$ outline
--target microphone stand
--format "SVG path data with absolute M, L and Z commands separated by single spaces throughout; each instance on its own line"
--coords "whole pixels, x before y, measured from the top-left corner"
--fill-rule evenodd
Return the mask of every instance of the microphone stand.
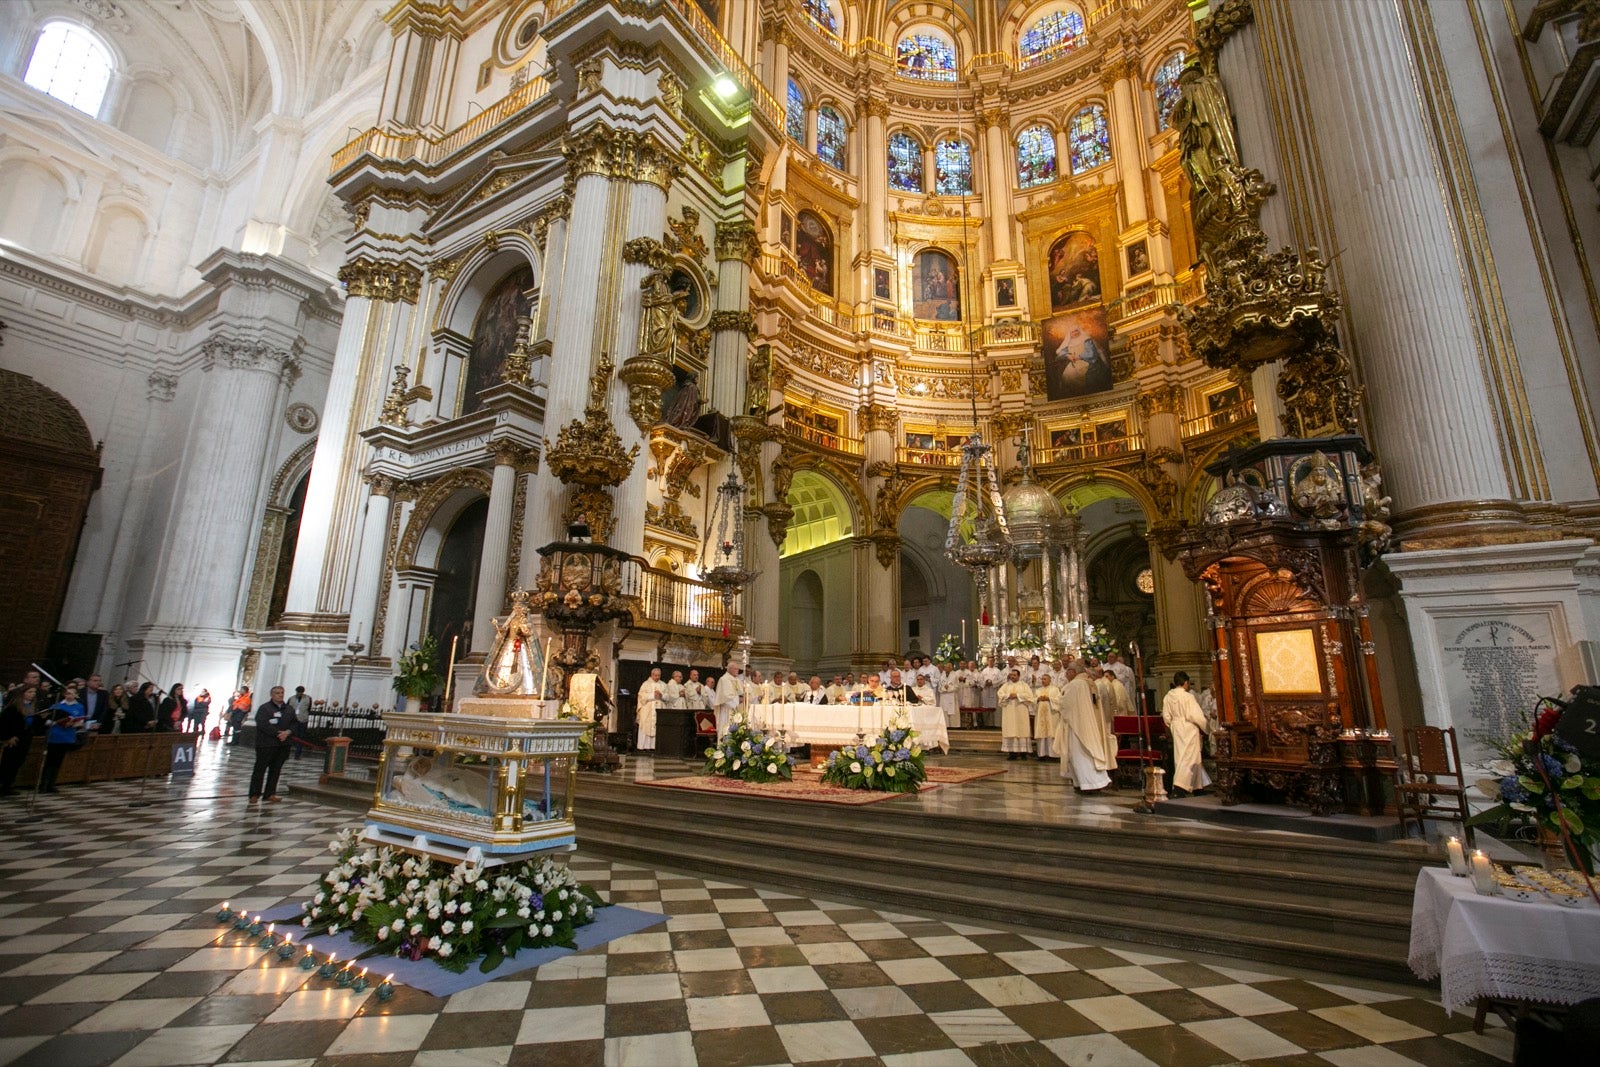
M 1143 796 L 1133 810 L 1141 814 L 1154 814 L 1156 792 L 1154 775 L 1155 771 L 1150 765 L 1148 755 L 1151 746 L 1146 701 L 1145 675 L 1139 643 L 1130 641 L 1129 647 L 1134 659 L 1138 692 L 1137 703 L 1141 736 L 1140 762 Z

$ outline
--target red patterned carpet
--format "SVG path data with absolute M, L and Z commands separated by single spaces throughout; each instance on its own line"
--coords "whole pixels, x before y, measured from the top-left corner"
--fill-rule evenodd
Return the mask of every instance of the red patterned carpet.
M 854 806 L 866 805 L 894 799 L 905 794 L 849 789 L 822 784 L 819 773 L 802 766 L 796 769 L 796 777 L 794 781 L 757 784 L 712 776 L 693 776 L 643 781 L 644 785 L 783 800 L 793 800 Z M 968 782 L 1005 773 L 1004 769 L 970 770 L 929 766 L 927 781 L 920 787 L 924 790 Z

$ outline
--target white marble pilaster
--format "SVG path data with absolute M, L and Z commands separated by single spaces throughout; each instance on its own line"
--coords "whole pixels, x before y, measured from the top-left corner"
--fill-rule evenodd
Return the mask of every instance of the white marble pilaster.
M 360 642 L 367 646 L 366 655 L 374 655 L 371 646 L 379 592 L 384 569 L 384 554 L 393 488 L 392 480 L 382 476 L 369 479 L 370 492 L 366 502 L 347 629 L 347 643 Z
M 497 454 L 493 472 L 480 561 L 473 621 L 471 653 L 488 653 L 495 635 L 493 619 L 505 609 L 505 577 L 508 560 L 517 472 L 515 450 L 503 450 Z

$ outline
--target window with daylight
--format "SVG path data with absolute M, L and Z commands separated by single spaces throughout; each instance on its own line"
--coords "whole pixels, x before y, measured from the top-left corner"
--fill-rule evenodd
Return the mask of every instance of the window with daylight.
M 815 153 L 820 160 L 840 170 L 847 170 L 847 127 L 844 119 L 834 108 L 826 105 L 818 109 Z
M 44 26 L 29 62 L 24 81 L 30 86 L 46 93 L 91 116 L 98 115 L 109 85 L 114 66 L 112 52 L 95 34 L 81 26 L 66 22 L 51 22 Z
M 938 142 L 935 149 L 936 191 L 940 196 L 968 195 L 972 194 L 972 161 L 971 146 L 963 140 L 947 140 Z
M 1180 96 L 1179 79 L 1185 64 L 1186 54 L 1181 49 L 1161 64 L 1156 70 L 1153 81 L 1158 130 L 1163 131 L 1171 126 L 1171 114 Z
M 1022 59 L 1040 61 L 1050 58 L 1077 47 L 1083 43 L 1085 38 L 1085 24 L 1082 14 L 1072 10 L 1063 10 L 1046 15 L 1019 37 L 1019 54 Z
M 890 187 L 896 190 L 919 193 L 923 191 L 923 147 L 913 136 L 903 132 L 896 132 L 888 139 L 888 174 Z
M 1039 125 L 1024 129 L 1017 137 L 1017 163 L 1019 188 L 1026 189 L 1053 181 L 1057 172 L 1057 159 L 1054 135 L 1049 126 Z
M 954 47 L 949 41 L 930 33 L 912 33 L 902 38 L 897 47 L 897 65 L 899 73 L 905 76 L 929 80 L 952 81 L 956 80 L 956 56 Z
M 1112 157 L 1106 113 L 1102 106 L 1097 104 L 1087 106 L 1075 114 L 1070 121 L 1068 130 L 1071 173 L 1077 175 L 1110 162 Z
M 785 129 L 788 137 L 800 145 L 805 146 L 806 129 L 805 96 L 798 84 L 792 78 L 788 83 L 787 91 Z
M 837 42 L 839 34 L 839 24 L 837 14 L 830 0 L 803 0 L 802 6 L 805 14 L 815 27 L 823 31 Z

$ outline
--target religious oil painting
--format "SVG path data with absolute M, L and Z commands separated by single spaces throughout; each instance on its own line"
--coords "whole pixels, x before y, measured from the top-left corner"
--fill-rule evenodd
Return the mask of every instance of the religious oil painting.
M 796 221 L 795 253 L 799 268 L 813 289 L 831 297 L 835 291 L 833 271 L 834 243 L 831 232 L 818 216 L 808 211 L 801 211 Z
M 781 213 L 780 226 L 780 242 L 783 247 L 792 249 L 794 242 L 794 218 L 789 212 L 785 211 Z
M 1104 306 L 1096 306 L 1055 316 L 1042 321 L 1042 346 L 1046 364 L 1046 388 L 1048 399 L 1054 401 L 1085 397 L 1110 390 L 1114 385 L 1110 359 L 1110 331 Z
M 959 321 L 961 317 L 960 286 L 956 265 L 948 254 L 940 250 L 930 249 L 919 253 L 913 262 L 913 315 L 916 319 L 939 321 Z
M 1134 277 L 1150 271 L 1151 267 L 1147 241 L 1142 239 L 1129 244 L 1126 248 L 1126 255 L 1127 277 Z
M 1206 395 L 1205 399 L 1207 412 L 1211 417 L 1211 423 L 1213 428 L 1230 424 L 1240 417 L 1239 409 L 1243 403 L 1242 386 L 1233 385 Z
M 996 307 L 1016 307 L 1016 280 L 1012 278 L 998 278 L 996 282 Z
M 891 300 L 891 277 L 888 268 L 876 267 L 873 269 L 874 289 L 874 298 L 881 300 Z
M 1092 235 L 1084 231 L 1073 231 L 1062 236 L 1051 245 L 1047 257 L 1051 304 L 1053 310 L 1069 308 L 1090 300 L 1099 300 L 1102 296 L 1102 285 L 1097 246 Z
M 534 286 L 532 268 L 524 266 L 500 281 L 486 298 L 475 319 L 472 344 L 467 357 L 461 393 L 460 414 L 469 414 L 481 408 L 480 392 L 499 382 L 505 358 L 515 343 L 518 319 L 530 314 L 532 300 L 527 294 Z
M 1259 632 L 1255 634 L 1256 656 L 1262 695 L 1279 695 L 1321 693 L 1322 687 L 1314 631 L 1310 627 L 1297 629 Z

